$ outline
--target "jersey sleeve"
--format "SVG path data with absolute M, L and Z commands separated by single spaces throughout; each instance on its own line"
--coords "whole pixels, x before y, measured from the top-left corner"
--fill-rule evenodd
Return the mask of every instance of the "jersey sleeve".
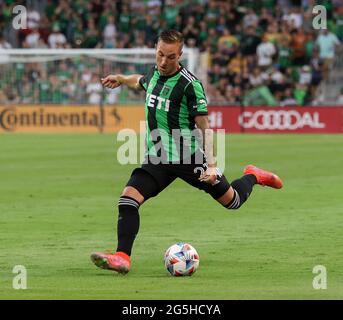
M 192 116 L 203 115 L 207 115 L 208 113 L 206 96 L 202 85 L 200 81 L 199 80 L 195 80 L 190 83 L 187 87 L 185 91 L 185 93 L 187 100 L 187 105 L 189 113 Z
M 143 75 L 139 80 L 139 83 L 144 90 L 147 91 L 147 88 L 154 72 L 155 68 L 156 67 L 154 67 L 150 69 L 147 74 Z
M 144 90 L 146 91 L 147 89 L 147 76 L 145 75 L 144 74 L 141 78 L 140 76 L 139 83 Z

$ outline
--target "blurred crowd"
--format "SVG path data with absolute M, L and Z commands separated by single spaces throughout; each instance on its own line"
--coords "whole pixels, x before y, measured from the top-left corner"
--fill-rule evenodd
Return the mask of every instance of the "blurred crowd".
M 234 0 L 230 1 L 206 0 L 117 0 L 54 0 L 30 1 L 0 0 L 0 48 L 131 48 L 154 47 L 156 36 L 161 30 L 171 28 L 179 30 L 184 34 L 186 47 L 198 48 L 206 61 L 207 67 L 206 92 L 211 103 L 235 105 L 247 104 L 288 105 L 307 105 L 316 104 L 316 91 L 321 82 L 328 78 L 333 59 L 342 46 L 343 36 L 343 0 L 313 0 Z M 27 103 L 37 102 L 48 103 L 98 103 L 103 93 L 98 80 L 104 70 L 99 68 L 98 63 L 79 63 L 68 60 L 51 64 L 45 68 L 33 63 L 16 65 L 16 71 L 0 79 L 0 104 L 7 101 Z M 13 6 L 23 3 L 28 9 L 27 28 L 15 31 L 11 26 Z M 326 8 L 327 28 L 323 30 L 314 30 L 312 7 L 318 3 Z M 110 102 L 114 103 L 120 99 L 136 98 L 133 92 L 106 93 Z M 138 72 L 133 64 L 129 69 L 127 65 L 115 65 L 116 72 Z

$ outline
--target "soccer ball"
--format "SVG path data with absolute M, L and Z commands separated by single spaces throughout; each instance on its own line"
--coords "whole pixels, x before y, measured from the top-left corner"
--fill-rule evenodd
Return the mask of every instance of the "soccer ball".
M 197 252 L 194 247 L 187 243 L 180 242 L 173 245 L 167 249 L 164 256 L 164 260 L 165 266 L 171 275 L 176 276 L 191 276 L 197 269 L 199 265 L 199 256 Z

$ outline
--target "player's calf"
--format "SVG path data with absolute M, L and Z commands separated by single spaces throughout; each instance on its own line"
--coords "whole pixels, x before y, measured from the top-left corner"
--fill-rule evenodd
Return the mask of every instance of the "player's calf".
M 231 183 L 231 186 L 233 190 L 233 194 L 231 191 L 232 196 L 230 201 L 228 202 L 222 203 L 222 205 L 228 209 L 237 209 L 241 207 L 243 203 L 247 200 L 251 193 L 253 189 L 253 187 L 257 182 L 257 181 L 254 175 L 248 174 L 249 175 L 245 175 L 239 179 L 236 180 Z
M 118 238 L 118 244 L 117 251 L 126 253 L 129 257 L 131 255 L 131 251 L 134 241 L 139 229 L 140 221 L 139 212 L 138 210 L 140 205 L 137 200 L 128 196 L 121 196 L 118 203 L 118 211 L 119 209 L 117 230 Z

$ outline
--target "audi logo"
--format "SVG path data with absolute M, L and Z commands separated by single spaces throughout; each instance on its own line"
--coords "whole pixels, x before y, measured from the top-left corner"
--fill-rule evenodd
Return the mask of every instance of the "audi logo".
M 300 112 L 293 110 L 261 110 L 254 112 L 246 111 L 242 113 L 239 117 L 239 124 L 245 128 L 254 128 L 260 130 L 296 130 L 307 126 L 311 128 L 325 128 L 325 123 L 321 123 L 319 117 L 319 113 L 315 111 L 312 115 L 310 112 L 304 112 L 302 115 Z

